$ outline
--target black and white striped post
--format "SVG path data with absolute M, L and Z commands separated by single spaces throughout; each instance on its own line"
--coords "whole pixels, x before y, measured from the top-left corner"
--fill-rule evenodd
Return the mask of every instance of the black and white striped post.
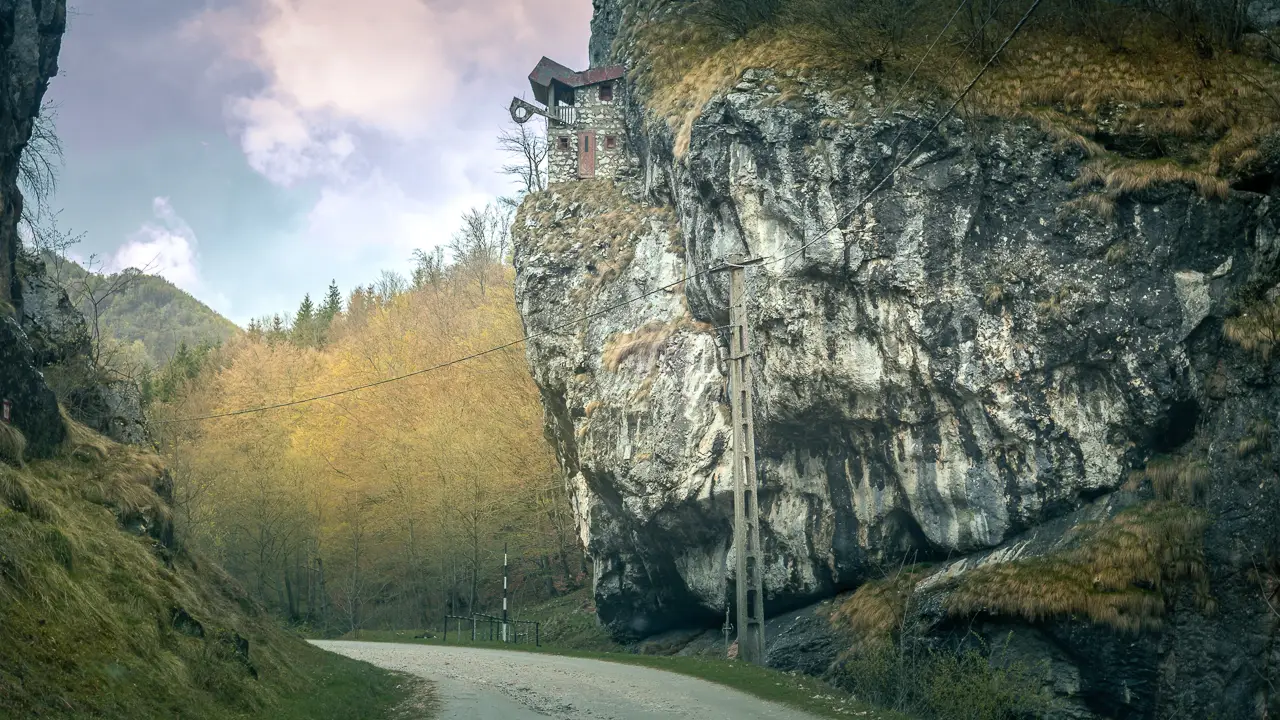
M 502 642 L 508 642 L 508 551 L 507 544 L 504 543 L 503 585 L 502 628 Z

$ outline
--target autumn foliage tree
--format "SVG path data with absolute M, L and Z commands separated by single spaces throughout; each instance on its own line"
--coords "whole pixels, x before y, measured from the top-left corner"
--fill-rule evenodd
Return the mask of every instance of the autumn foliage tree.
M 292 620 L 338 632 L 371 627 L 434 627 L 442 616 L 500 609 L 502 547 L 508 544 L 512 552 L 514 608 L 579 587 L 584 581 L 584 565 L 558 466 L 542 435 L 542 407 L 519 346 L 418 375 L 411 373 L 502 344 L 523 334 L 513 297 L 513 271 L 502 262 L 505 234 L 479 215 L 457 245 L 469 251 L 450 264 L 430 253 L 411 286 L 357 288 L 340 311 L 336 286 L 309 323 L 325 318 L 324 336 L 311 332 L 305 342 L 274 342 L 272 326 L 237 339 L 206 356 L 203 369 L 152 411 L 163 421 L 287 403 L 402 376 L 401 380 L 312 402 L 193 423 L 163 423 L 163 448 L 175 473 L 178 524 L 188 541 L 205 549 L 266 604 Z

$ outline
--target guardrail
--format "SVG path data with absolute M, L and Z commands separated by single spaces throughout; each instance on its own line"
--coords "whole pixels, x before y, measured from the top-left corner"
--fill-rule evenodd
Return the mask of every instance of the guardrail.
M 445 615 L 443 625 L 443 641 L 448 642 L 451 620 L 454 624 L 456 636 L 460 642 L 465 635 L 464 626 L 470 630 L 470 641 L 474 642 L 478 639 L 516 644 L 529 642 L 530 629 L 535 647 L 540 647 L 540 621 L 506 620 L 509 632 L 502 632 L 504 622 L 500 617 L 477 613 L 468 617 L 464 616 Z

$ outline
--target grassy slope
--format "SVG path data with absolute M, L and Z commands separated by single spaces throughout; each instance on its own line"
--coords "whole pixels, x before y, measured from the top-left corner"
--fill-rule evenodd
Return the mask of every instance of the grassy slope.
M 203 342 L 218 343 L 234 337 L 240 330 L 234 324 L 186 292 L 161 277 L 150 275 L 140 275 L 121 292 L 105 299 L 101 311 L 104 334 L 127 347 L 139 342 L 145 355 L 156 367 L 167 362 L 182 341 L 194 348 Z M 78 287 L 88 273 L 72 261 L 63 261 L 57 266 L 71 288 Z M 90 317 L 89 308 L 82 303 L 80 310 Z
M 219 568 L 160 542 L 168 528 L 167 507 L 154 488 L 163 488 L 163 468 L 156 457 L 137 449 L 113 444 L 74 424 L 73 435 L 60 456 L 18 468 L 0 463 L 0 718 L 311 718 L 315 717 L 384 718 L 422 688 L 409 679 L 318 650 L 279 628 Z M 236 651 L 236 636 L 249 640 L 247 659 Z
M 469 631 L 461 644 L 451 631 L 449 644 L 546 653 L 644 666 L 701 678 L 768 700 L 826 717 L 900 718 L 898 714 L 873 709 L 854 700 L 850 695 L 812 677 L 773 670 L 738 662 L 714 659 L 631 654 L 612 640 L 596 621 L 589 588 L 526 609 L 517 619 L 540 621 L 543 647 L 483 642 L 469 643 Z M 422 631 L 361 631 L 348 634 L 342 639 L 436 645 L 443 645 L 437 629 L 432 631 L 437 637 L 425 639 L 414 638 Z

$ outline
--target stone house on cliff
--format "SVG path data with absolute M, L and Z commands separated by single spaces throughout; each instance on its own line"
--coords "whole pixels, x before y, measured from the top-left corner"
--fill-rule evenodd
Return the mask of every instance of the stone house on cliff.
M 623 113 L 625 67 L 620 65 L 605 66 L 577 72 L 544 56 L 528 77 L 535 97 L 543 108 L 515 97 L 510 107 L 511 117 L 522 124 L 536 114 L 547 117 L 548 169 L 549 184 L 594 178 L 612 178 L 628 157 L 624 145 L 625 127 Z

